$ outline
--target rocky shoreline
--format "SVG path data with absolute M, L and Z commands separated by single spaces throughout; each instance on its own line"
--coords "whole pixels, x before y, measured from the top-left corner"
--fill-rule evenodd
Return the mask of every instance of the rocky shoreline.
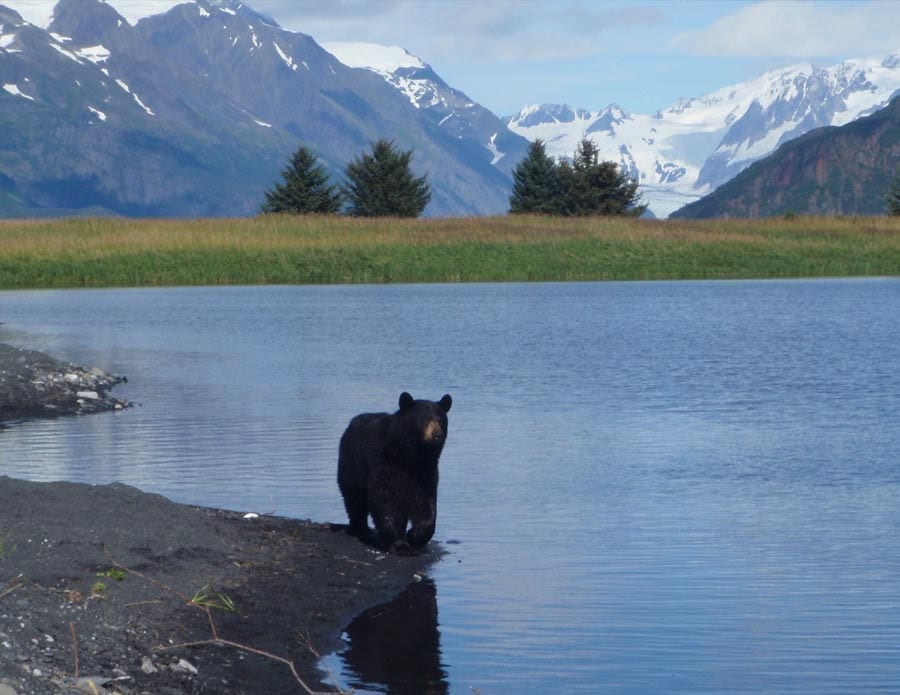
M 92 413 L 110 410 L 121 410 L 132 405 L 127 401 L 110 396 L 110 392 L 115 385 L 128 381 L 125 377 L 107 373 L 97 368 L 85 368 L 55 359 L 41 352 L 23 349 L 0 343 L 0 422 L 4 421 L 34 417 Z
M 388 600 L 422 578 L 442 551 L 434 542 L 422 556 L 402 557 L 376 551 L 347 534 L 344 526 L 183 505 L 123 484 L 87 485 L 65 482 L 39 483 L 5 477 L 0 469 L 0 695 L 194 695 L 243 695 L 336 692 L 320 669 L 318 656 L 340 647 L 340 632 L 360 611 Z M 123 378 L 69 365 L 38 353 L 0 346 L 0 411 L 6 423 L 30 417 L 82 413 L 127 407 L 128 403 L 109 397 L 109 390 Z

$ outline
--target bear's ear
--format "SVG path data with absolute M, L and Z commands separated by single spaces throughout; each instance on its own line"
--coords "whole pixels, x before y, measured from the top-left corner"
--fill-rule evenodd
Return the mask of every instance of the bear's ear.
M 412 396 L 407 392 L 403 392 L 400 396 L 399 401 L 399 407 L 401 411 L 406 409 L 410 407 L 414 404 L 414 400 Z
M 452 399 L 449 394 L 445 394 L 440 400 L 438 404 L 445 412 L 449 412 L 452 405 Z

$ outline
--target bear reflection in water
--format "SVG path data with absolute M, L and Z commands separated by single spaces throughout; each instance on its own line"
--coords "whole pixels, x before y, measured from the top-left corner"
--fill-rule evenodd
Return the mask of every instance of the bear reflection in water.
M 435 531 L 437 511 L 438 462 L 446 440 L 448 428 L 447 414 L 452 406 L 451 395 L 445 395 L 437 402 L 415 399 L 406 391 L 399 396 L 399 409 L 393 413 L 366 413 L 358 415 L 351 420 L 340 441 L 338 468 L 338 483 L 349 519 L 351 533 L 365 539 L 369 538 L 368 516 L 372 515 L 377 535 L 377 543 L 382 549 L 399 554 L 417 554 L 425 548 Z
M 340 655 L 350 686 L 359 690 L 395 693 L 399 695 L 443 695 L 449 692 L 447 674 L 441 662 L 440 642 L 435 584 L 428 579 L 411 586 L 392 601 L 369 609 L 358 616 L 344 631 L 349 645 Z

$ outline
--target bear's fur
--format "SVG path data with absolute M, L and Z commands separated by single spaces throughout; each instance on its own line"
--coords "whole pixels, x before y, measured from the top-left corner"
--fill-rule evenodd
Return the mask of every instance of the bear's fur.
M 379 546 L 383 549 L 400 554 L 412 554 L 422 549 L 433 536 L 436 523 L 438 475 L 438 461 L 446 439 L 448 423 L 447 414 L 452 404 L 451 395 L 445 395 L 437 402 L 415 399 L 406 391 L 399 397 L 399 409 L 394 413 L 364 413 L 353 418 L 339 442 L 338 482 L 349 519 L 351 533 L 365 539 L 369 537 L 368 516 L 372 516 Z

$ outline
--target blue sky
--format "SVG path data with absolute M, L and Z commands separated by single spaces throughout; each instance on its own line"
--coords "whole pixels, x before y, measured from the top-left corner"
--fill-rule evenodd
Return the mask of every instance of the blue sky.
M 526 104 L 559 103 L 594 110 L 616 103 L 628 111 L 647 113 L 672 105 L 679 97 L 692 97 L 753 78 L 768 69 L 805 61 L 827 66 L 848 58 L 900 51 L 900 0 L 766 0 L 759 2 L 725 0 L 247 0 L 249 6 L 276 19 L 283 28 L 308 34 L 319 41 L 363 41 L 401 46 L 428 63 L 448 82 L 500 116 L 513 114 Z M 107 0 L 129 20 L 176 5 L 176 0 Z M 25 14 L 49 13 L 54 0 L 0 0 Z

